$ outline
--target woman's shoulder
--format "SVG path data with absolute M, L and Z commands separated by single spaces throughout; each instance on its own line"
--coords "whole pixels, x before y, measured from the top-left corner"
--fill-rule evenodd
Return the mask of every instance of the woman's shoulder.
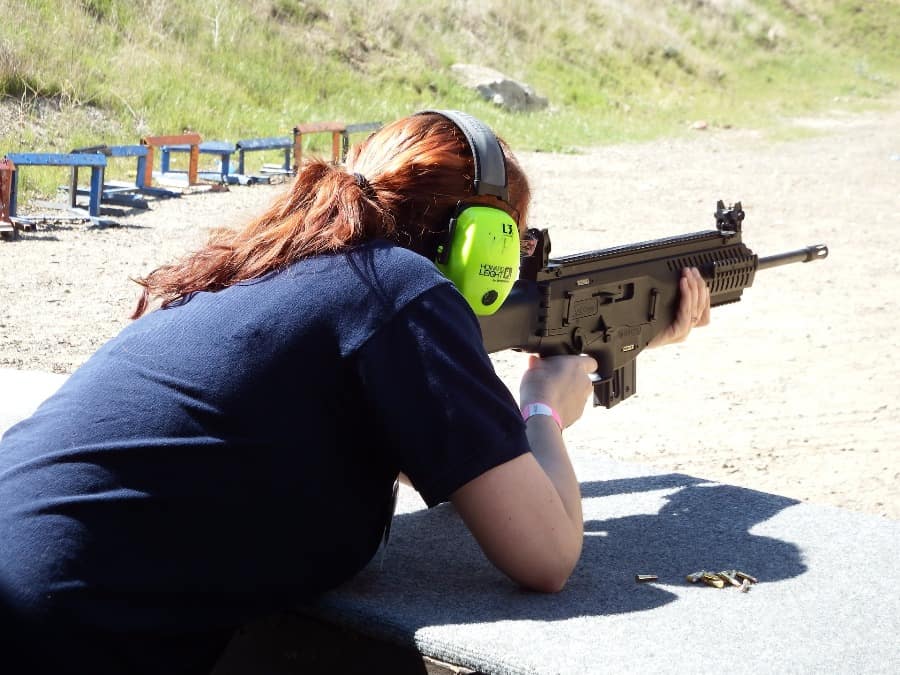
M 394 266 L 419 272 L 428 272 L 433 270 L 440 277 L 439 273 L 433 261 L 410 249 L 384 239 L 377 239 L 354 248 L 349 251 L 348 256 L 359 259 L 370 258 L 382 265 Z
M 359 282 L 364 284 L 379 295 L 383 293 L 397 299 L 401 305 L 434 287 L 450 283 L 431 260 L 411 250 L 385 240 L 376 240 L 348 251 L 345 256 L 349 266 Z

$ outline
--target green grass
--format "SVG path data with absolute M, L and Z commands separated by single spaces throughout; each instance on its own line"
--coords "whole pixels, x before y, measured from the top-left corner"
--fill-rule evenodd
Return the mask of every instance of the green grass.
M 0 13 L 14 29 L 0 33 L 0 93 L 19 122 L 0 124 L 0 153 L 20 151 L 64 152 L 80 145 L 135 142 L 143 135 L 197 131 L 210 140 L 288 134 L 296 123 L 336 119 L 355 122 L 393 119 L 424 107 L 461 107 L 484 119 L 519 150 L 570 151 L 603 143 L 650 139 L 684 132 L 693 120 L 704 119 L 712 124 L 764 128 L 785 136 L 782 120 L 839 105 L 847 110 L 870 107 L 896 92 L 900 77 L 900 0 L 707 0 L 555 0 L 383 0 L 379 3 L 331 0 L 0 0 Z M 528 114 L 505 113 L 455 81 L 449 67 L 456 62 L 483 64 L 526 82 L 552 103 L 548 111 Z M 25 190 L 46 191 L 56 184 L 35 174 Z M 312 150 L 322 150 L 326 139 L 312 136 Z

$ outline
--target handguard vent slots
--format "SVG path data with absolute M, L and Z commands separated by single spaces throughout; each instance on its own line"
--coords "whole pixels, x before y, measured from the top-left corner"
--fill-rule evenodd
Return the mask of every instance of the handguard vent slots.
M 681 256 L 669 259 L 667 265 L 669 270 L 677 273 L 688 266 L 698 268 L 709 286 L 713 305 L 732 301 L 737 298 L 731 297 L 736 291 L 738 298 L 742 289 L 751 286 L 757 267 L 757 257 L 744 244 L 735 246 L 709 253 Z

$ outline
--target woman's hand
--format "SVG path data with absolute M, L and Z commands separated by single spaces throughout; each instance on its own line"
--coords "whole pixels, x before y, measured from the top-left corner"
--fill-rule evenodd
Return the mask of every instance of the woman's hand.
M 710 321 L 710 295 L 708 287 L 697 268 L 684 268 L 679 286 L 680 294 L 680 303 L 675 319 L 670 326 L 651 340 L 647 347 L 652 348 L 685 341 L 693 327 L 706 326 Z
M 520 402 L 523 407 L 529 403 L 540 402 L 547 404 L 559 414 L 564 427 L 568 427 L 580 418 L 593 386 L 589 374 L 597 370 L 598 364 L 592 357 L 586 355 L 542 357 L 530 355 L 527 368 L 520 385 Z

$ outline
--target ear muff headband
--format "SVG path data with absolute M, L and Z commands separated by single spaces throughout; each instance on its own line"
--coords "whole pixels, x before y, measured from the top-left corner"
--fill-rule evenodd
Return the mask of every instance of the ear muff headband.
M 448 240 L 439 247 L 435 263 L 440 271 L 452 281 L 477 315 L 490 315 L 497 311 L 505 300 L 518 276 L 520 249 L 518 227 L 514 219 L 503 209 L 482 205 L 459 205 L 449 224 Z M 467 139 L 474 159 L 473 189 L 478 196 L 491 195 L 508 204 L 508 187 L 504 154 L 498 140 L 489 127 L 473 116 L 460 111 L 428 110 L 418 114 L 439 114 L 454 123 Z
M 496 137 L 490 128 L 472 115 L 461 111 L 449 110 L 427 110 L 417 114 L 438 114 L 453 122 L 465 136 L 470 146 L 474 160 L 474 187 L 476 195 L 492 195 L 508 203 L 508 187 L 505 160 L 502 149 Z

